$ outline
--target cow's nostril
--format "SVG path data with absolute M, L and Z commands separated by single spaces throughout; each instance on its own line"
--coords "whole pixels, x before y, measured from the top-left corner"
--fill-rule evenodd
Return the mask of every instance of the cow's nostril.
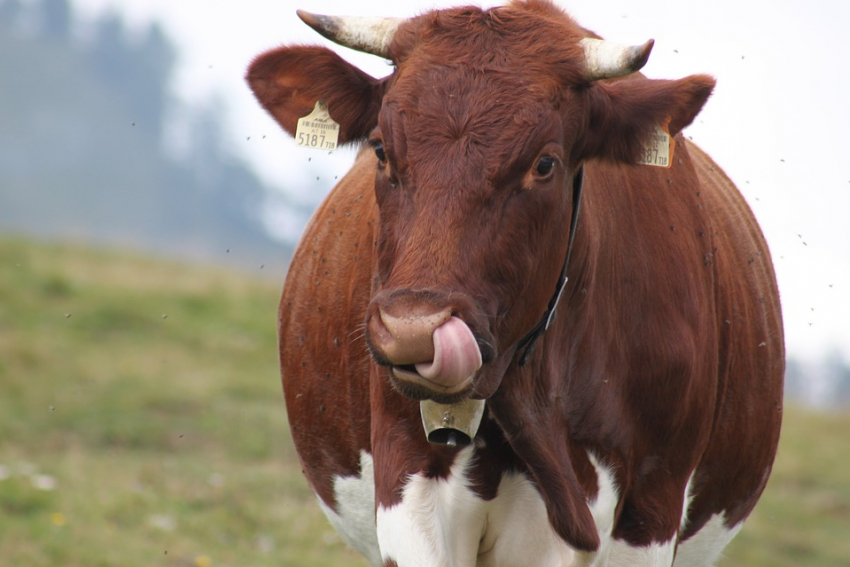
M 431 361 L 434 357 L 434 349 L 433 336 L 435 330 L 451 318 L 451 311 L 447 309 L 435 312 L 423 313 L 414 309 L 409 309 L 398 315 L 379 307 L 378 313 L 380 322 L 387 332 L 375 332 L 372 336 L 373 346 L 381 352 L 389 362 L 396 366 L 409 365 Z
M 395 340 L 404 341 L 415 341 L 422 340 L 425 336 L 429 341 L 433 334 L 434 330 L 450 319 L 452 315 L 451 310 L 443 310 L 438 312 L 428 313 L 406 312 L 399 316 L 394 315 L 380 307 L 379 312 L 382 321 Z

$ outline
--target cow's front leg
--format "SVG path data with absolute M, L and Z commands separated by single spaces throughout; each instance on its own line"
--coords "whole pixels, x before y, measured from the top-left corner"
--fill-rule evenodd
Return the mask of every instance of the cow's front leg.
M 646 474 L 651 490 L 641 490 L 631 493 L 623 504 L 619 525 L 615 531 L 610 548 L 609 567 L 629 566 L 640 567 L 671 567 L 674 563 L 680 533 L 688 523 L 688 509 L 692 496 L 692 476 L 686 480 L 671 481 L 668 467 L 657 468 L 665 473 L 661 476 L 652 473 Z M 643 544 L 629 543 L 629 538 L 633 541 L 642 539 L 651 541 Z M 704 559 L 708 560 L 710 548 L 704 548 Z M 691 562 L 687 560 L 676 565 L 690 566 Z M 695 565 L 712 565 L 699 560 Z
M 632 546 L 623 541 L 613 540 L 607 567 L 672 567 L 674 558 L 676 546 L 676 537 L 668 541 L 650 544 L 646 546 Z

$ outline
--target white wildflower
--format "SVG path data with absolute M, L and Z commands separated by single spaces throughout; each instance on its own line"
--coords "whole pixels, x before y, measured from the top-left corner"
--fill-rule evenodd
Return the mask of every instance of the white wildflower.
M 149 525 L 157 529 L 168 532 L 174 531 L 176 528 L 176 520 L 170 516 L 162 514 L 149 515 L 147 521 Z
M 33 487 L 40 490 L 47 491 L 53 491 L 56 487 L 56 481 L 54 477 L 50 475 L 44 474 L 34 474 L 30 476 L 30 480 Z
M 208 478 L 208 483 L 213 487 L 217 488 L 221 488 L 224 484 L 225 479 L 223 475 L 219 473 L 211 473 Z

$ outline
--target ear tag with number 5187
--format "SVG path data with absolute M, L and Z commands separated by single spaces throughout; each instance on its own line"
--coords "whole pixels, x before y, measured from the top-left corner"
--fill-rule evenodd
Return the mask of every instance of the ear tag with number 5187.
M 641 155 L 637 163 L 657 167 L 668 168 L 672 165 L 673 150 L 674 144 L 667 127 L 666 123 L 664 126 L 656 126 L 654 130 L 645 142 Z
M 324 150 L 335 150 L 337 146 L 340 126 L 330 117 L 326 101 L 319 100 L 310 114 L 299 119 L 297 125 L 295 139 L 298 146 Z

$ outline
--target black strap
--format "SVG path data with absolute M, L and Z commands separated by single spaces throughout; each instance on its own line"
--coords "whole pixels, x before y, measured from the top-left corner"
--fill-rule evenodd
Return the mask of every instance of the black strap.
M 518 343 L 518 350 L 525 349 L 518 362 L 519 367 L 524 366 L 538 339 L 549 327 L 554 318 L 556 308 L 563 294 L 567 280 L 567 270 L 576 231 L 581 202 L 581 197 L 583 182 L 584 172 L 583 165 L 578 171 L 573 181 L 572 210 L 570 222 L 568 245 L 563 266 L 556 287 L 555 292 L 550 300 L 547 310 L 537 325 L 528 332 Z

